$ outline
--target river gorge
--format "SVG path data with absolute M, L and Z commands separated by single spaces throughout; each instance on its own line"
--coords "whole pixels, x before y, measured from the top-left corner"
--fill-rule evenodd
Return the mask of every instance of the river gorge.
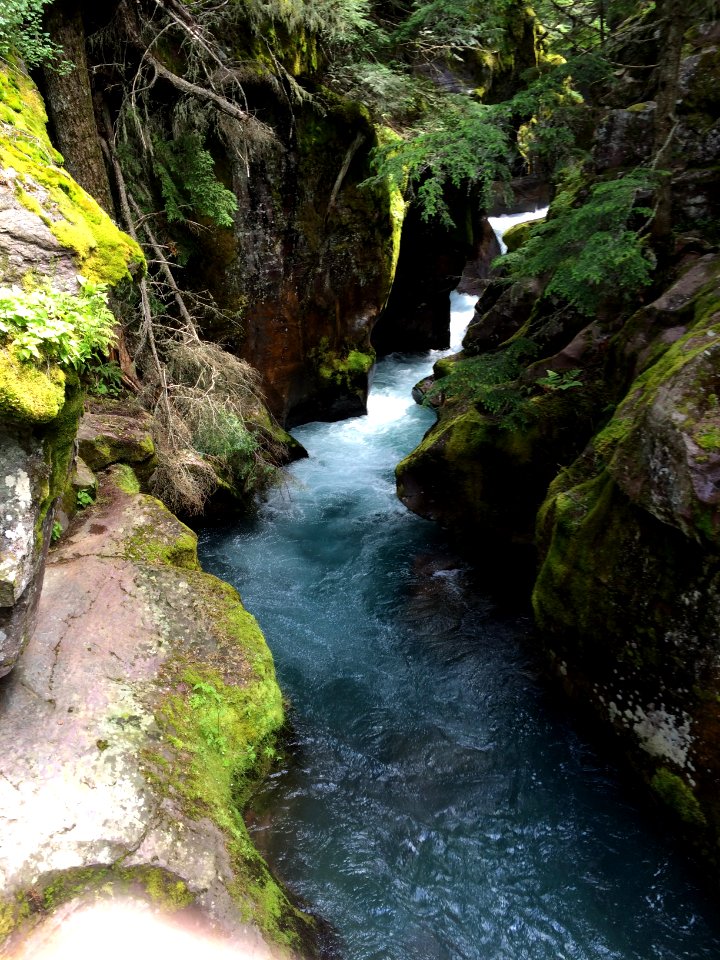
M 716 957 L 720 948 L 720 925 L 683 859 L 614 771 L 599 758 L 547 692 L 532 645 L 531 622 L 525 610 L 498 604 L 447 546 L 439 528 L 406 511 L 396 498 L 393 467 L 419 440 L 435 416 L 411 400 L 411 389 L 439 355 L 393 354 L 377 364 L 366 416 L 335 423 L 311 423 L 292 431 L 310 455 L 293 466 L 287 483 L 274 491 L 249 525 L 207 530 L 199 541 L 204 567 L 234 584 L 259 622 L 272 649 L 282 687 L 291 704 L 292 733 L 286 759 L 254 803 L 254 841 L 283 881 L 337 929 L 346 960 L 519 960 L 636 960 Z M 453 294 L 453 344 L 457 344 L 472 313 L 474 299 Z

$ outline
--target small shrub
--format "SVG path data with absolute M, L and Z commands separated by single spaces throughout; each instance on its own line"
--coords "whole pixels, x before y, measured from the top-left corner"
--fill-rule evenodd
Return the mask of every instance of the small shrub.
M 540 378 L 535 382 L 544 389 L 551 392 L 558 391 L 565 391 L 583 386 L 580 376 L 581 372 L 580 369 L 574 369 L 559 373 L 556 371 L 548 369 L 545 377 Z
M 82 490 L 77 492 L 76 501 L 76 505 L 78 509 L 84 509 L 91 505 L 94 501 L 93 497 L 87 490 Z
M 527 389 L 517 381 L 526 364 L 536 356 L 539 347 L 527 339 L 520 338 L 501 351 L 458 360 L 449 367 L 448 372 L 434 383 L 426 398 L 427 403 L 440 395 L 446 400 L 474 403 L 487 414 L 498 417 L 502 426 L 510 428 L 522 424 L 528 415 Z

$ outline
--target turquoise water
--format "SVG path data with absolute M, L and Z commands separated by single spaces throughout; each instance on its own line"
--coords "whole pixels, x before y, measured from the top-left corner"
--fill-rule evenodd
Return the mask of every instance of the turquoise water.
M 273 813 L 254 824 L 254 838 L 285 882 L 337 928 L 347 960 L 661 960 L 720 957 L 720 928 L 690 869 L 614 775 L 575 731 L 539 678 L 525 616 L 498 609 L 466 569 L 447 550 L 440 530 L 407 512 L 395 497 L 393 465 L 416 444 L 434 417 L 411 402 L 410 387 L 428 372 L 433 357 L 394 356 L 378 364 L 368 416 L 334 424 L 312 424 L 293 430 L 311 457 L 293 466 L 288 485 L 274 492 L 253 522 L 241 528 L 205 531 L 200 542 L 205 567 L 236 585 L 269 639 L 283 689 L 292 703 L 293 741 L 286 767 L 273 775 L 259 804 Z M 456 320 L 466 323 L 471 301 L 456 298 Z

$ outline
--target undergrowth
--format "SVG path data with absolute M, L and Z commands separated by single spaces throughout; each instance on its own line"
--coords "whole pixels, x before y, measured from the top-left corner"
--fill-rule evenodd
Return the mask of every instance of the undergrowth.
M 525 424 L 530 416 L 528 398 L 529 388 L 518 379 L 529 362 L 536 358 L 539 349 L 537 345 L 528 339 L 518 338 L 501 351 L 468 358 L 462 358 L 447 365 L 443 370 L 443 375 L 436 380 L 428 392 L 425 402 L 430 403 L 440 398 L 446 403 L 474 403 L 481 411 L 498 418 L 501 426 L 511 428 Z

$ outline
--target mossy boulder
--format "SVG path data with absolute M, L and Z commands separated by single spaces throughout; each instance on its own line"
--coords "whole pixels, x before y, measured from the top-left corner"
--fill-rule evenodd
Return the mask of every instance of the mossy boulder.
M 503 240 L 509 253 L 518 249 L 525 244 L 530 237 L 534 226 L 544 222 L 545 218 L 517 223 L 503 234 Z
M 403 503 L 421 516 L 441 522 L 471 551 L 480 540 L 499 549 L 512 544 L 528 547 L 533 541 L 535 516 L 560 460 L 569 462 L 577 452 L 577 437 L 582 434 L 586 414 L 576 398 L 558 393 L 527 396 L 509 384 L 508 402 L 513 406 L 504 413 L 489 413 L 480 402 L 445 400 L 439 407 L 439 421 L 427 432 L 420 445 L 398 464 L 396 471 L 398 494 Z M 434 390 L 442 390 L 443 379 L 435 381 Z M 459 376 L 457 368 L 450 376 Z
M 160 912 L 192 911 L 231 938 L 250 938 L 259 951 L 264 941 L 290 954 L 313 925 L 294 909 L 251 844 L 242 817 L 242 808 L 272 759 L 274 737 L 283 722 L 283 706 L 271 656 L 258 626 L 230 586 L 199 570 L 195 536 L 155 499 L 133 491 L 127 467 L 113 466 L 103 477 L 96 505 L 78 514 L 64 539 L 50 554 L 35 633 L 4 691 L 4 713 L 0 737 L 8 780 L 22 784 L 22 791 L 0 789 L 0 818 L 4 840 L 0 854 L 3 933 L 23 939 L 33 925 L 79 897 L 95 899 L 131 891 L 152 901 Z
M 78 429 L 78 443 L 80 455 L 90 469 L 97 472 L 115 463 L 131 464 L 145 481 L 155 467 L 155 447 L 152 436 L 153 420 L 143 409 L 128 409 L 126 404 L 110 401 L 102 403 L 95 401 L 91 410 L 84 413 Z
M 0 420 L 7 420 L 27 424 L 46 424 L 57 417 L 65 402 L 65 375 L 57 365 L 51 364 L 41 367 L 32 362 L 20 360 L 11 347 L 0 347 Z
M 5 63 L 0 70 L 0 270 L 4 282 L 18 282 L 32 278 L 50 277 L 56 287 L 75 290 L 77 273 L 97 281 L 114 284 L 123 278 L 144 268 L 144 256 L 136 243 L 118 229 L 108 216 L 62 167 L 62 158 L 52 146 L 46 131 L 47 118 L 43 102 L 33 82 L 20 68 Z
M 463 338 L 463 350 L 466 355 L 471 356 L 499 347 L 520 331 L 529 320 L 542 288 L 540 283 L 534 279 L 514 283 L 509 287 L 498 281 L 490 285 L 478 302 L 472 319 Z
M 311 403 L 318 406 L 318 418 L 333 420 L 359 415 L 367 412 L 367 399 L 369 376 L 375 362 L 375 353 L 369 348 L 365 351 L 345 348 L 337 351 L 330 348 L 328 338 L 323 338 L 318 346 L 311 354 L 318 384 L 316 396 Z M 303 417 L 310 414 L 306 404 L 300 408 Z
M 666 303 L 676 309 L 664 311 L 675 319 L 669 337 L 654 324 L 655 341 L 645 350 L 641 370 L 607 428 L 597 438 L 594 445 L 601 450 L 611 476 L 631 500 L 658 519 L 673 526 L 692 539 L 704 541 L 716 548 L 720 543 L 720 402 L 717 387 L 720 371 L 720 258 L 708 256 L 696 264 L 656 303 L 629 322 L 628 329 L 635 345 L 642 343 L 642 330 L 647 334 L 648 317 L 657 319 Z M 626 345 L 628 338 L 626 331 L 622 339 Z

